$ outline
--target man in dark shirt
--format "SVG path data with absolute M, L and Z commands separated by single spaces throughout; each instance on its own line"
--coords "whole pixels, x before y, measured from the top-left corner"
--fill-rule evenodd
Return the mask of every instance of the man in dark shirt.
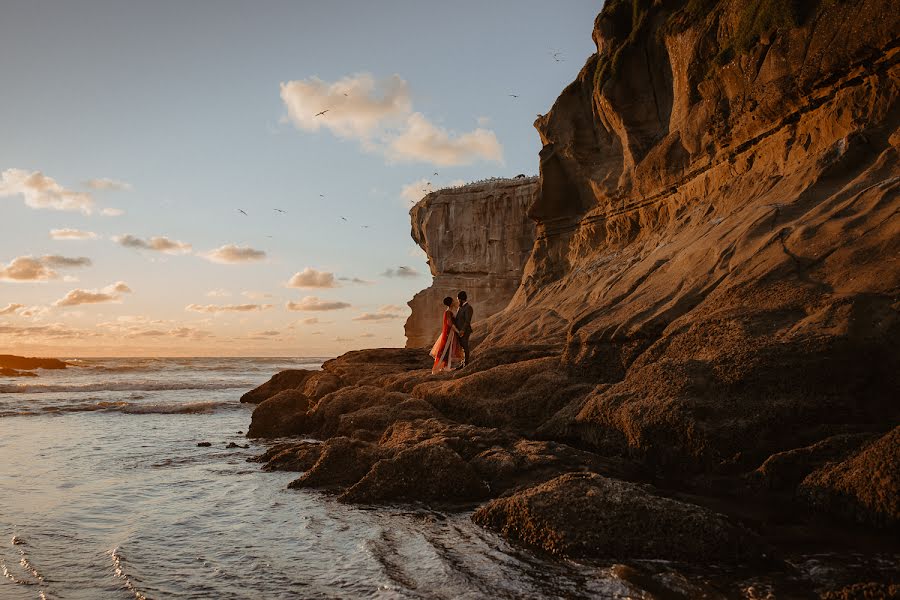
M 472 331 L 471 323 L 473 316 L 473 309 L 467 300 L 467 295 L 465 291 L 461 291 L 457 294 L 460 305 L 455 318 L 455 324 L 460 333 L 460 344 L 464 351 L 464 366 L 468 365 L 470 353 L 469 342 Z

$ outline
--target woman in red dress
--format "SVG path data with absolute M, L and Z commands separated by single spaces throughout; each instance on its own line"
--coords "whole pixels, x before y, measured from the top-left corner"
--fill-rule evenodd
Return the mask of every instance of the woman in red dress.
M 459 342 L 459 332 L 454 321 L 455 317 L 452 309 L 453 301 L 452 297 L 447 297 L 442 301 L 446 308 L 443 314 L 442 330 L 430 353 L 435 359 L 432 371 L 433 375 L 443 371 L 450 371 L 456 368 L 462 363 L 464 355 L 463 350 Z

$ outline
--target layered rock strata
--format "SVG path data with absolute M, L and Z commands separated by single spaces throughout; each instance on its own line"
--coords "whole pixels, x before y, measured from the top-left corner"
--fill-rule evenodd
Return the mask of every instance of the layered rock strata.
M 459 290 L 466 290 L 474 310 L 476 328 L 478 322 L 504 309 L 519 286 L 523 269 L 534 243 L 535 224 L 528 216 L 528 209 L 534 202 L 539 185 L 537 177 L 512 179 L 498 179 L 430 192 L 410 210 L 413 238 L 426 254 L 433 279 L 431 286 L 420 292 L 408 303 L 412 312 L 405 325 L 408 347 L 423 347 L 433 343 L 440 331 L 443 298 L 456 295 Z

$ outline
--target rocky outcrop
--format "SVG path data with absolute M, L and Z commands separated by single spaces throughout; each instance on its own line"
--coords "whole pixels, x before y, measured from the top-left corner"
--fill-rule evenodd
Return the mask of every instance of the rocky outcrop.
M 568 474 L 510 496 L 492 501 L 475 512 L 473 520 L 510 538 L 556 555 L 577 558 L 617 558 L 731 562 L 760 559 L 765 546 L 758 537 L 720 515 L 700 507 L 657 495 L 651 488 L 606 478 L 593 473 Z
M 7 376 L 12 377 L 25 376 L 32 377 L 37 375 L 28 371 L 36 369 L 65 369 L 68 364 L 63 361 L 52 358 L 25 357 L 14 355 L 8 355 L 2 354 L 0 357 L 0 376 Z
M 413 311 L 405 325 L 408 348 L 428 346 L 433 343 L 440 331 L 443 298 L 456 295 L 458 291 L 465 290 L 473 307 L 476 323 L 504 309 L 519 286 L 524 266 L 534 244 L 534 224 L 526 213 L 534 201 L 539 186 L 537 178 L 499 179 L 431 192 L 411 209 L 412 237 L 426 253 L 433 278 L 432 286 L 418 293 L 408 304 Z
M 813 507 L 849 520 L 877 526 L 896 528 L 900 525 L 900 448 L 900 425 L 884 436 L 868 445 L 851 457 L 839 462 L 828 464 L 808 475 L 799 486 L 800 495 Z
M 241 396 L 240 402 L 245 403 L 258 404 L 284 390 L 290 390 L 302 387 L 305 382 L 312 376 L 318 372 L 314 371 L 301 369 L 288 369 L 280 372 L 274 375 L 270 380 L 259 386 L 247 392 Z

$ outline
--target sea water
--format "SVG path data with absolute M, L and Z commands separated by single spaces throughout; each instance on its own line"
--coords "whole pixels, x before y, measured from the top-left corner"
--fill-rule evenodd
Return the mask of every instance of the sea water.
M 261 598 L 643 598 L 650 593 L 620 578 L 621 568 L 611 563 L 558 562 L 516 547 L 471 523 L 468 513 L 450 514 L 415 506 L 357 507 L 342 504 L 320 491 L 286 489 L 298 473 L 267 473 L 248 459 L 264 452 L 268 442 L 245 439 L 252 407 L 238 403 L 240 395 L 284 368 L 320 368 L 323 358 L 183 358 L 66 359 L 75 366 L 59 371 L 42 370 L 37 378 L 0 378 L 0 599 L 72 599 Z M 701 591 L 709 597 L 784 597 L 851 576 L 853 556 L 797 556 L 788 571 L 771 574 L 654 562 L 636 564 L 665 587 L 692 596 Z M 860 557 L 864 570 L 890 568 L 894 556 Z M 230 441 L 250 448 L 226 448 Z

